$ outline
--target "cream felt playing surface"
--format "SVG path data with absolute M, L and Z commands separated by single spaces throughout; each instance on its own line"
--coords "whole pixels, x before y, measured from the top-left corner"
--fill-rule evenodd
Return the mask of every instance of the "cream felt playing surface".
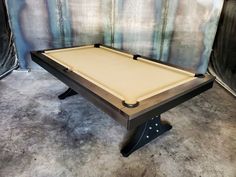
M 123 100 L 128 104 L 132 104 L 172 88 L 194 79 L 194 74 L 161 64 L 153 62 L 140 58 L 137 60 L 133 60 L 131 55 L 120 52 L 104 47 L 95 48 L 91 46 L 87 47 L 82 47 L 52 51 L 48 51 L 43 54 L 63 65 L 74 72 L 94 83 L 100 87 Z

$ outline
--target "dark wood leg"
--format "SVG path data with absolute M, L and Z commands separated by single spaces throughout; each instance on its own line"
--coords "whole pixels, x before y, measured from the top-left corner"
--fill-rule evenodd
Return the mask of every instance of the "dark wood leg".
M 165 122 L 162 122 L 160 116 L 157 116 L 149 120 L 143 124 L 138 127 L 133 135 L 126 145 L 121 149 L 121 154 L 125 157 L 127 157 L 132 153 L 138 149 L 142 147 L 164 133 L 170 130 L 172 127 L 169 123 Z
M 58 96 L 58 98 L 62 100 L 66 98 L 77 94 L 77 92 L 76 92 L 70 88 L 65 91 L 65 92 Z

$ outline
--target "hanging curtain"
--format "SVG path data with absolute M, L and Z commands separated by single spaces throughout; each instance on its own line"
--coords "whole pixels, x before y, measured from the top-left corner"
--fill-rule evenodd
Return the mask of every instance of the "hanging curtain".
M 13 44 L 12 35 L 11 31 L 9 27 L 8 20 L 5 3 L 3 0 L 0 0 L 0 78 L 4 77 L 5 75 L 17 67 L 17 65 L 18 65 L 16 60 L 14 48 Z
M 140 0 L 101 0 L 97 1 L 91 0 L 42 0 L 38 1 L 32 0 L 7 0 L 9 16 L 14 34 L 19 61 L 22 68 L 34 67 L 35 66 L 31 61 L 29 51 L 68 46 L 97 43 L 103 43 L 138 54 L 143 55 L 189 68 L 193 69 L 197 73 L 205 73 L 207 68 L 210 55 L 223 3 L 223 0 L 189 0 L 185 1 L 179 0 L 150 0 L 146 1 Z
M 114 42 L 116 47 L 122 48 L 131 52 L 147 56 L 194 70 L 197 73 L 205 73 L 207 69 L 210 55 L 221 11 L 223 4 L 223 0 L 157 0 L 150 0 L 146 1 L 140 0 L 117 0 L 114 8 L 115 16 L 114 22 L 115 26 Z
M 30 68 L 35 68 L 38 66 L 32 62 L 29 51 L 36 50 L 41 50 L 51 48 L 57 48 L 88 44 L 97 43 L 105 43 L 109 44 L 111 35 L 110 28 L 111 0 L 105 0 L 96 1 L 92 0 L 39 0 L 7 0 L 8 11 L 12 29 L 14 33 L 14 37 L 18 57 L 21 68 L 25 69 Z
M 213 74 L 214 72 L 218 78 L 219 83 L 220 82 L 235 95 L 236 95 L 236 1 L 234 0 L 227 0 L 229 1 L 225 1 L 224 7 L 222 13 L 221 18 L 216 37 L 210 62 L 210 70 Z

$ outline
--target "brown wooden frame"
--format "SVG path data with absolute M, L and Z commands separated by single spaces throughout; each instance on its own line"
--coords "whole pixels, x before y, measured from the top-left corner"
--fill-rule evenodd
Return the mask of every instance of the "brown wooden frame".
M 118 98 L 77 74 L 46 56 L 42 54 L 45 51 L 34 51 L 36 52 L 31 52 L 32 60 L 37 63 L 60 80 L 66 84 L 71 88 L 89 100 L 94 104 L 105 112 L 124 126 L 129 130 L 137 127 L 153 117 L 153 116 L 158 115 L 197 95 L 212 87 L 215 77 L 206 74 L 204 78 L 200 77 L 188 82 L 158 94 L 139 102 L 139 106 L 132 108 L 127 108 L 121 103 L 124 101 Z M 154 61 L 162 64 L 178 68 L 183 70 L 183 68 L 164 63 L 159 61 Z M 116 50 L 118 50 L 110 47 L 109 48 Z

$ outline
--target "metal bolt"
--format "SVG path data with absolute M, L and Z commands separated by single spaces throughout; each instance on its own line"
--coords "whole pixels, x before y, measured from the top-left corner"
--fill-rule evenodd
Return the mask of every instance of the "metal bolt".
M 155 125 L 156 126 L 158 126 L 157 122 Z
M 159 130 L 156 130 L 156 132 L 159 132 Z
M 152 128 L 153 127 L 149 127 L 150 131 Z
M 149 137 L 150 136 L 146 136 L 147 140 Z

